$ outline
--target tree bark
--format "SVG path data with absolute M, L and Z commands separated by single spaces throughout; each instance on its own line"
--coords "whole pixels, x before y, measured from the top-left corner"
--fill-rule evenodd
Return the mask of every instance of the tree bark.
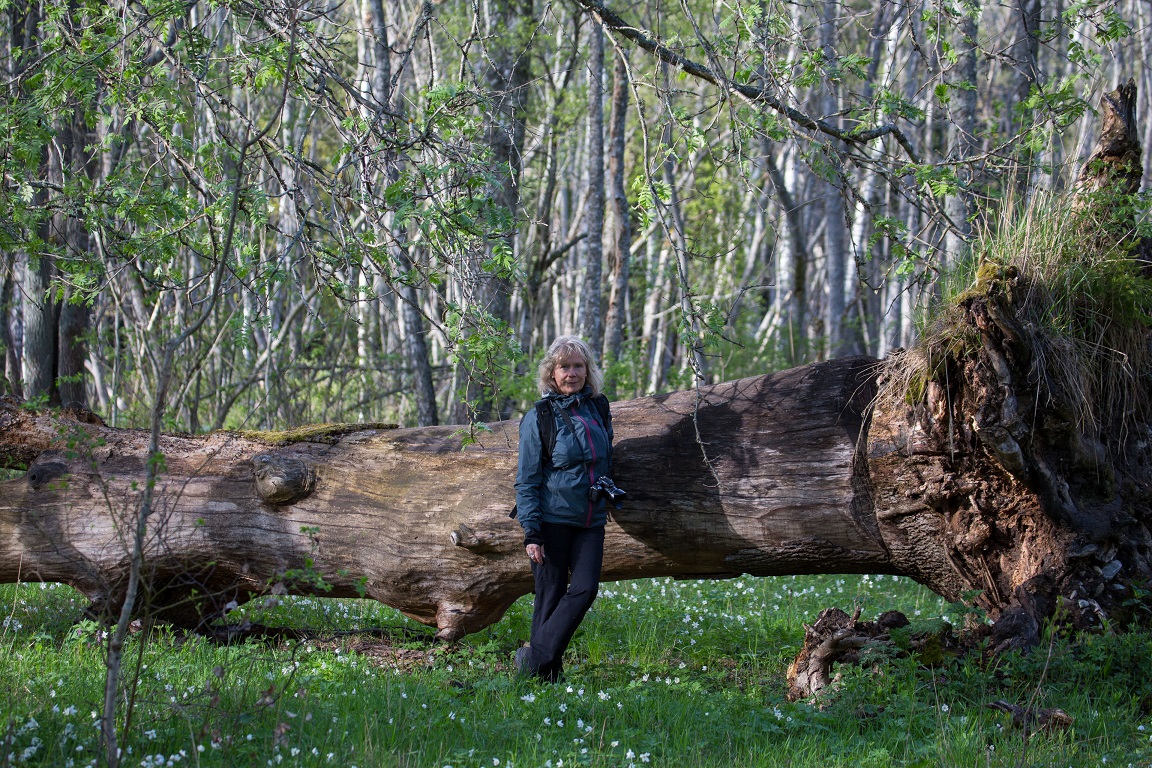
M 1011 121 L 1009 135 L 1013 129 L 1023 132 L 1031 130 L 1034 111 L 1024 106 L 1040 79 L 1038 63 L 1041 19 L 1041 3 L 1037 0 L 1017 0 L 1018 21 L 1019 25 L 1016 38 L 1010 50 L 1016 71 L 1016 89 L 1011 110 L 1004 110 L 1008 114 L 1018 114 L 1017 120 Z M 1018 165 L 1014 171 L 1015 177 L 1016 193 L 1021 200 L 1026 199 L 1034 163 L 1033 151 L 1024 143 L 1018 150 Z
M 778 317 L 778 346 L 784 359 L 796 364 L 805 356 L 808 348 L 807 341 L 808 336 L 806 311 L 807 305 L 807 272 L 810 258 L 800 209 L 787 183 L 786 177 L 777 164 L 771 146 L 766 146 L 764 155 L 767 173 L 783 213 L 787 238 L 787 247 L 781 255 L 777 271 L 777 288 L 775 301 Z
M 60 403 L 66 407 L 86 407 L 88 399 L 86 381 L 87 337 L 91 311 L 88 304 L 70 284 L 66 289 L 58 310 L 57 348 L 56 352 L 57 378 L 55 384 Z M 78 105 L 70 119 L 69 124 L 62 127 L 60 133 L 67 136 L 66 157 L 61 158 L 62 181 L 68 178 L 79 179 L 89 175 L 96 170 L 92 165 L 92 153 L 88 146 L 92 138 L 85 121 L 86 117 Z M 91 240 L 83 214 L 62 217 L 58 225 L 67 252 L 72 258 L 87 259 L 91 252 Z
M 14 285 L 18 278 L 13 263 L 15 259 L 10 256 L 6 265 L 2 284 L 0 284 L 0 344 L 4 349 L 5 358 L 4 393 L 21 397 L 23 393 L 22 384 L 22 377 L 19 352 L 16 347 L 12 330 L 13 319 L 19 315 L 19 299 L 15 296 Z
M 625 166 L 627 112 L 629 91 L 628 62 L 618 51 L 615 60 L 609 139 L 609 198 L 611 218 L 610 258 L 612 265 L 612 287 L 606 323 L 604 358 L 607 362 L 618 361 L 621 357 L 629 296 L 629 285 L 632 239 L 629 205 L 626 193 Z
M 978 23 L 979 5 L 964 6 L 958 28 L 956 77 L 959 87 L 953 90 L 948 119 L 951 136 L 950 156 L 958 162 L 969 161 L 978 152 L 977 117 Z M 958 171 L 959 190 L 947 198 L 945 206 L 950 223 L 945 238 L 945 253 L 949 262 L 954 263 L 964 254 L 972 228 L 969 218 L 975 211 L 974 168 L 961 166 Z
M 844 212 L 843 182 L 839 178 L 833 179 L 831 169 L 826 169 L 824 183 L 820 185 L 824 223 L 823 247 L 825 260 L 825 278 L 824 331 L 826 338 L 826 357 L 843 356 L 846 352 L 845 325 L 849 308 L 846 301 L 845 282 L 847 267 L 846 249 L 848 234 Z M 836 0 L 824 0 L 821 8 L 822 16 L 820 32 L 822 50 L 829 67 L 836 59 L 837 30 L 836 21 L 840 12 L 840 3 Z M 830 78 L 826 83 L 822 99 L 824 118 L 839 130 L 839 90 L 835 80 Z M 830 147 L 829 154 L 834 156 L 835 150 Z
M 601 308 L 605 192 L 603 110 L 603 31 L 599 23 L 593 20 L 589 26 L 588 101 L 588 118 L 587 122 L 588 142 L 587 170 L 588 174 L 588 198 L 585 210 L 585 227 L 588 236 L 583 244 L 584 274 L 578 321 L 581 334 L 598 356 L 603 357 L 604 326 Z
M 22 388 L 26 398 L 50 401 L 59 394 L 55 391 L 57 339 L 56 334 L 57 315 L 50 290 L 53 262 L 45 245 L 37 252 L 28 249 L 22 262 L 21 283 L 23 334 L 21 362 L 23 377 Z M 13 15 L 14 29 L 22 29 L 25 35 L 23 50 L 30 51 L 38 50 L 40 16 L 38 8 L 28 3 L 15 3 L 10 10 Z M 62 183 L 63 171 L 56 163 L 63 162 L 58 153 L 46 146 L 41 148 L 40 177 Z M 46 245 L 51 241 L 51 217 L 46 217 L 38 226 L 38 239 Z M 48 203 L 47 189 L 36 189 L 33 201 L 34 208 L 46 208 Z
M 24 327 L 21 360 L 23 377 L 22 388 L 28 398 L 42 398 L 47 403 L 56 393 L 54 385 L 57 340 L 56 335 L 56 313 L 50 290 L 52 262 L 48 255 L 29 255 L 21 270 L 22 315 Z

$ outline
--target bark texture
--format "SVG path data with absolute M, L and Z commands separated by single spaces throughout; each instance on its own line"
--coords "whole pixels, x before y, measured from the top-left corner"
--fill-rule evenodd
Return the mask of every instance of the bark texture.
M 1131 194 L 1139 191 L 1143 170 L 1138 126 L 1136 121 L 1137 89 L 1134 79 L 1130 79 L 1115 90 L 1102 95 L 1100 104 L 1101 122 L 1101 132 L 1093 151 L 1078 175 L 1077 188 L 1082 198 L 1091 199 L 1089 193 L 1105 190 L 1115 194 Z

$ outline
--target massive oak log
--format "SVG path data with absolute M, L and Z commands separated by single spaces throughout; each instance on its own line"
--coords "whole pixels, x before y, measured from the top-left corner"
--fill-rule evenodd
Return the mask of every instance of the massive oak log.
M 442 637 L 453 638 L 488 625 L 532 585 L 519 527 L 511 518 L 518 421 L 497 423 L 464 450 L 455 428 L 369 429 L 337 434 L 322 430 L 278 447 L 256 437 L 223 432 L 200 437 L 167 435 L 146 548 L 148 609 L 172 621 L 193 625 L 216 616 L 224 605 L 273 588 L 335 596 L 368 595 L 438 628 Z M 907 572 L 890 556 L 877 528 L 858 447 L 863 439 L 863 414 L 872 396 L 876 360 L 856 357 L 706 388 L 699 393 L 683 392 L 615 404 L 616 478 L 630 499 L 609 525 L 603 578 L 610 580 L 657 576 L 708 577 L 826 572 Z M 116 602 L 129 565 L 127 522 L 139 504 L 145 469 L 146 434 L 30 412 L 8 399 L 0 415 L 0 440 L 8 465 L 28 464 L 27 474 L 0 486 L 0 581 L 37 580 L 68 582 L 100 604 Z

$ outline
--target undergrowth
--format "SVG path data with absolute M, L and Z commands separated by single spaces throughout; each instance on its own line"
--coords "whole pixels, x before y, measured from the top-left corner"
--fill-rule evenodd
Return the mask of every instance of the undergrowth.
M 944 657 L 931 666 L 916 658 L 879 658 L 868 668 L 845 668 L 824 706 L 785 701 L 785 671 L 803 639 L 803 628 L 824 606 L 861 607 L 868 618 L 888 609 L 901 609 L 915 622 L 962 622 L 964 612 L 906 579 L 883 576 L 816 576 L 681 582 L 665 579 L 606 584 L 568 654 L 566 682 L 550 685 L 516 678 L 509 666 L 512 651 L 529 633 L 530 597 L 517 602 L 501 622 L 454 645 L 437 644 L 430 631 L 371 601 L 286 598 L 241 609 L 253 621 L 318 631 L 311 641 L 218 645 L 165 631 L 132 636 L 125 657 L 135 672 L 120 713 L 132 719 L 123 742 L 126 766 L 433 766 L 512 768 L 579 766 L 1079 766 L 1152 764 L 1152 681 L 1152 636 L 1142 633 L 1046 638 L 1031 655 Z M 0 686 L 10 694 L 0 701 L 1 765 L 89 766 L 97 763 L 104 646 L 102 629 L 81 619 L 83 602 L 77 593 L 58 585 L 23 584 L 0 587 L 5 619 L 0 634 Z M 1024 736 L 1007 715 L 985 706 L 996 700 L 1038 707 L 1059 707 L 1075 719 L 1070 730 Z

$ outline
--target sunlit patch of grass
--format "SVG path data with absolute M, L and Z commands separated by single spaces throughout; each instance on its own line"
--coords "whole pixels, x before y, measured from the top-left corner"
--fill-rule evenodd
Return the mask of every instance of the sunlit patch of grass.
M 1152 646 L 1147 635 L 1091 636 L 1072 641 L 1053 637 L 1037 652 L 983 662 L 978 655 L 925 668 L 912 657 L 841 670 L 835 693 L 820 706 L 785 701 L 784 672 L 803 639 L 803 626 L 825 607 L 861 608 L 866 618 L 896 608 L 916 620 L 959 619 L 957 609 L 908 580 L 885 576 L 818 576 L 696 581 L 653 580 L 607 583 L 570 649 L 564 683 L 549 685 L 514 677 L 510 654 L 529 632 L 531 597 L 520 599 L 501 622 L 454 645 L 441 644 L 397 612 L 363 601 L 300 598 L 247 606 L 249 620 L 321 631 L 308 641 L 219 645 L 171 631 L 132 635 L 125 655 L 134 684 L 123 695 L 133 721 L 124 741 L 126 765 L 452 766 L 458 768 L 537 766 L 832 766 L 1043 765 L 1147 764 L 1152 757 L 1152 688 L 1142 671 L 1152 667 Z M 0 683 L 10 694 L 0 705 L 7 765 L 93 765 L 99 749 L 94 715 L 102 698 L 104 641 L 99 626 L 78 620 L 84 602 L 71 589 L 25 585 L 0 587 L 10 620 L 0 646 Z M 1076 719 L 1071 731 L 1024 738 L 1005 714 L 983 706 L 994 699 L 1062 708 Z M 386 638 L 405 654 L 376 653 L 355 630 L 412 628 Z

